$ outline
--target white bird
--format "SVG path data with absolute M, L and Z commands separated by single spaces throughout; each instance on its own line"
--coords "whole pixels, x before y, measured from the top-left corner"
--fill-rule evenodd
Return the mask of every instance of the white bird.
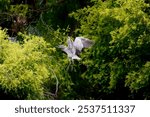
M 67 47 L 63 45 L 59 45 L 58 47 L 62 49 L 62 51 L 66 52 L 68 56 L 69 59 L 74 60 L 75 59 L 79 60 L 82 59 L 77 56 L 81 53 L 81 52 L 83 48 L 87 48 L 93 45 L 94 43 L 95 42 L 86 38 L 80 37 L 76 37 L 74 43 L 70 38 L 69 36 L 67 41 L 68 45 Z

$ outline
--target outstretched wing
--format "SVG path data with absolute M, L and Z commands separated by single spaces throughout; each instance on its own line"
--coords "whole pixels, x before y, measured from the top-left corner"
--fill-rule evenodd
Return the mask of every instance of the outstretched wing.
M 69 54 L 71 52 L 67 49 L 69 48 L 63 45 L 59 45 L 58 48 L 59 48 L 66 53 Z
M 93 45 L 94 43 L 95 42 L 86 38 L 81 38 L 81 41 L 83 45 L 83 48 L 87 48 Z
M 66 47 L 67 49 L 67 47 L 63 45 L 58 45 L 57 47 L 61 49 L 63 52 Z
M 76 37 L 74 43 L 73 41 L 73 46 L 74 44 L 75 48 L 81 52 L 81 51 L 83 48 L 87 48 L 93 45 L 94 43 L 95 42 L 86 38 L 80 37 Z

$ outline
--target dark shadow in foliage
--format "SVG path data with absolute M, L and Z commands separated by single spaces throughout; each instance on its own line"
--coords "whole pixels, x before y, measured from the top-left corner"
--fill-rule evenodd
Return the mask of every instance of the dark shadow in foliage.
M 0 100 L 18 100 L 18 98 L 16 96 L 15 98 L 13 94 L 4 93 L 6 92 L 3 90 L 2 89 L 0 86 Z

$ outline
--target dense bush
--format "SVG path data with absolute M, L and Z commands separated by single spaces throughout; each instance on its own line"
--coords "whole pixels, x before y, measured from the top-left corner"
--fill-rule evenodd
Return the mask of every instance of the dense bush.
M 85 54 L 82 55 L 83 59 L 82 65 L 83 63 L 87 68 L 86 72 L 81 73 L 82 79 L 86 79 L 90 83 L 88 87 L 86 87 L 88 93 L 92 94 L 88 96 L 98 99 L 148 99 L 150 95 L 149 92 L 150 82 L 149 84 L 150 76 L 149 70 L 150 52 L 150 20 L 148 14 L 144 11 L 150 6 L 142 0 L 129 0 L 123 1 L 119 0 L 113 1 L 115 0 L 109 0 L 104 2 L 100 1 L 96 2 L 96 3 L 93 7 L 89 7 L 79 10 L 75 13 L 72 13 L 71 16 L 74 16 L 77 21 L 80 22 L 80 27 L 76 30 L 76 34 L 84 35 L 96 41 L 94 47 Z
M 7 40 L 7 36 L 5 31 L 0 30 L 0 86 L 1 98 L 9 98 L 10 95 L 10 99 L 48 99 L 57 98 L 59 87 L 60 89 L 67 84 L 67 87 L 70 86 L 66 83 L 60 81 L 65 81 L 62 76 L 61 73 L 61 66 L 54 56 L 55 50 L 55 48 L 52 48 L 51 45 L 45 42 L 42 37 L 33 36 L 21 35 L 23 39 L 24 37 L 24 41 L 21 45 L 19 42 L 12 42 Z M 60 87 L 58 84 L 60 82 L 62 83 Z M 2 97 L 2 94 L 6 96 L 7 97 Z

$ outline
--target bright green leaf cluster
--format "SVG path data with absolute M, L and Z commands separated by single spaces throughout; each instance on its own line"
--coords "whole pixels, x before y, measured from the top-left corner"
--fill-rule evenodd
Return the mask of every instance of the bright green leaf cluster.
M 29 36 L 24 35 L 24 42 L 23 44 L 19 44 L 19 42 L 12 42 L 6 39 L 7 36 L 5 31 L 0 30 L 0 56 L 0 84 L 1 90 L 2 90 L 7 94 L 12 94 L 14 98 L 21 99 L 45 99 L 45 95 L 49 92 L 48 96 L 49 95 L 51 91 L 51 89 L 47 88 L 52 86 L 50 85 L 55 83 L 57 79 L 58 81 L 60 77 L 58 73 L 60 69 L 56 63 L 57 62 L 52 55 L 54 54 L 56 48 L 52 48 L 48 43 L 46 43 L 42 37 L 32 36 L 33 35 Z M 48 87 L 46 88 L 45 84 L 49 84 Z M 52 91 L 54 90 L 53 88 Z

